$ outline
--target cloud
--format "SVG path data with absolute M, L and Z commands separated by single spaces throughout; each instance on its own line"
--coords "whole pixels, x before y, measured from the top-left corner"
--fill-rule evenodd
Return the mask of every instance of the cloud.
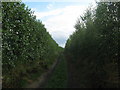
M 52 9 L 53 8 L 53 4 L 49 4 L 47 7 L 47 9 Z
M 62 37 L 58 38 L 56 38 L 56 42 L 59 43 L 60 46 L 64 47 L 66 42 L 66 38 Z
M 54 2 L 52 1 L 57 2 L 74 2 L 87 3 L 94 1 L 96 0 L 23 0 L 23 2 Z M 99 1 L 101 0 L 97 0 L 95 1 Z
M 49 16 L 53 15 L 51 16 L 55 15 L 59 15 L 61 12 L 61 10 L 57 9 L 59 10 L 55 10 L 44 12 L 35 12 L 34 15 L 36 15 L 37 19 L 41 19 L 47 16 Z
M 63 8 L 53 10 L 46 12 L 36 12 L 35 14 L 37 17 L 37 19 L 41 19 L 42 21 L 44 25 L 45 23 L 45 26 L 54 39 L 60 46 L 64 47 L 67 39 L 68 39 L 71 34 L 75 31 L 74 26 L 76 22 L 80 15 L 82 15 L 85 10 L 86 10 L 87 6 L 85 5 L 81 5 L 79 6 L 67 6 Z M 47 19 L 43 20 L 42 19 L 45 18 L 47 17 Z
M 32 11 L 37 11 L 37 9 L 35 8 L 31 8 Z

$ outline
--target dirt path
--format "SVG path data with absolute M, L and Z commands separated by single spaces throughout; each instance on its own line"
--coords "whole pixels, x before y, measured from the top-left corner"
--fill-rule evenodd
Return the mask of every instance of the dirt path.
M 43 88 L 46 83 L 52 74 L 52 73 L 54 70 L 56 66 L 59 62 L 59 57 L 56 61 L 47 72 L 43 73 L 38 79 L 38 80 L 27 86 L 24 88 Z

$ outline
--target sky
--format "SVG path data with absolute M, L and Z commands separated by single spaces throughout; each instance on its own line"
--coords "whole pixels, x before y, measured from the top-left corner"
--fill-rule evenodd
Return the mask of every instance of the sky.
M 36 18 L 42 21 L 42 22 L 45 26 L 45 27 L 52 37 L 58 44 L 59 46 L 64 47 L 65 47 L 66 42 L 69 37 L 75 30 L 74 25 L 75 25 L 77 20 L 80 16 L 81 14 L 82 16 L 84 12 L 85 12 L 88 7 L 92 5 L 95 6 L 95 0 L 79 0 L 79 2 L 77 2 L 74 0 L 72 0 L 64 2 L 65 0 L 62 2 L 59 0 L 56 2 L 55 0 L 53 0 L 48 1 L 35 1 L 27 2 L 29 1 L 23 2 L 30 8 L 31 8 L 32 11 L 34 11 L 34 15 L 36 15 Z

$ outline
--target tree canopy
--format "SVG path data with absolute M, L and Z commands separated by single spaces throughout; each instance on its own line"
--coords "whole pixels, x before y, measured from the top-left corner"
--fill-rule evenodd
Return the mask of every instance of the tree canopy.
M 71 35 L 66 44 L 65 48 L 65 52 L 66 58 L 68 62 L 68 68 L 71 73 L 72 77 L 71 76 L 72 79 L 68 80 L 73 84 L 71 85 L 70 83 L 70 87 L 104 87 L 119 87 L 119 74 L 120 76 L 119 70 L 118 63 L 119 65 L 118 56 L 118 44 L 120 37 L 119 38 L 120 34 L 120 3 L 118 2 L 115 3 L 111 2 L 109 3 L 97 3 L 97 8 L 95 9 L 89 8 L 84 15 L 79 18 L 75 26 L 76 31 Z
M 53 40 L 51 36 L 47 31 L 42 21 L 36 19 L 36 16 L 33 15 L 33 11 L 27 7 L 26 7 L 24 3 L 20 2 L 13 2 L 11 3 L 7 2 L 3 2 L 2 5 L 2 25 L 3 23 L 2 30 L 2 41 L 3 39 L 2 46 L 2 55 L 3 61 L 2 59 L 3 65 L 3 87 L 21 87 L 19 86 L 21 82 L 17 83 L 16 83 L 20 78 L 21 80 L 21 76 L 28 73 L 29 72 L 38 68 L 43 69 L 49 68 L 55 60 L 59 54 L 60 50 L 61 52 L 61 47 L 59 47 L 57 43 Z

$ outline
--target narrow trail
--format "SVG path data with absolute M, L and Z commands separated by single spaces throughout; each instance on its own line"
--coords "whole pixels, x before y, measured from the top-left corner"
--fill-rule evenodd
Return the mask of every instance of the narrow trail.
M 52 66 L 51 65 L 51 69 L 50 67 L 47 72 L 43 73 L 37 80 L 38 81 L 36 81 L 31 84 L 26 86 L 25 88 L 44 88 L 45 85 L 51 76 L 56 66 L 57 66 L 59 62 L 59 58 L 55 61 L 57 62 L 54 62 Z
M 63 55 L 61 55 L 59 62 L 52 74 L 45 86 L 44 88 L 67 88 L 67 80 L 68 82 L 67 78 L 68 80 L 67 75 L 67 68 L 66 64 L 67 66 L 66 61 Z

